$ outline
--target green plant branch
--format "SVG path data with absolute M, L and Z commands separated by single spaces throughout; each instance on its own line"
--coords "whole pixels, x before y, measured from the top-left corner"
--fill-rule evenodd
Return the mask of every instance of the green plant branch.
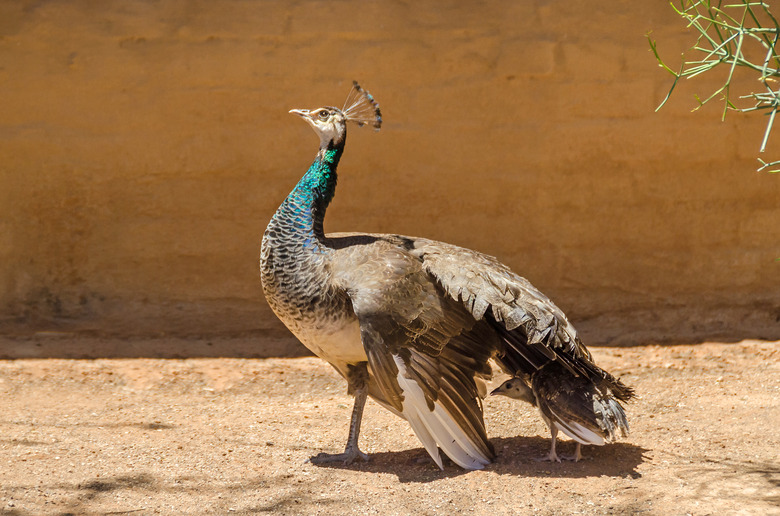
M 699 59 L 687 59 L 684 53 L 679 72 L 667 65 L 661 57 L 656 42 L 648 36 L 650 47 L 659 65 L 675 78 L 667 94 L 656 110 L 660 109 L 666 104 L 681 78 L 691 79 L 726 64 L 728 70 L 723 84 L 703 100 L 696 95 L 698 105 L 694 111 L 719 96 L 723 102 L 722 120 L 730 110 L 745 113 L 762 110 L 769 116 L 759 152 L 763 153 L 766 149 L 777 112 L 780 108 L 780 89 L 774 89 L 773 84 L 780 75 L 780 57 L 776 49 L 780 36 L 780 25 L 763 0 L 745 0 L 724 5 L 722 0 L 679 0 L 679 6 L 670 3 L 673 10 L 687 22 L 687 27 L 697 32 L 697 40 L 689 51 L 698 55 Z M 739 67 L 758 73 L 765 92 L 740 95 L 738 99 L 752 99 L 756 104 L 748 107 L 738 107 L 732 100 L 732 82 Z M 767 50 L 758 60 L 751 55 L 746 55 L 746 41 L 754 41 Z M 762 166 L 759 170 L 780 171 L 780 161 L 768 162 L 758 159 Z M 762 19 L 770 21 L 762 25 Z

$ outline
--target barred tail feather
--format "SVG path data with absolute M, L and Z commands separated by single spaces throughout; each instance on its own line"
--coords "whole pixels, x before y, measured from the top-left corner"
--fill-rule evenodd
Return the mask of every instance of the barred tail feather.
M 596 414 L 598 423 L 609 441 L 616 440 L 618 432 L 624 437 L 629 434 L 629 425 L 623 408 L 617 400 L 608 397 L 608 399 L 594 400 L 594 410 Z

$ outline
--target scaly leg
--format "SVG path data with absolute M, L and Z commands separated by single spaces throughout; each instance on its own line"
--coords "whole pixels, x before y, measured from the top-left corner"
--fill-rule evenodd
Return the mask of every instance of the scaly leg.
M 581 459 L 583 458 L 583 457 L 581 453 L 581 445 L 578 441 L 576 444 L 575 451 L 574 455 L 561 455 L 560 457 L 565 460 L 577 462 Z
M 561 455 L 560 457 L 565 460 L 577 462 L 581 459 L 583 458 L 583 457 L 581 453 L 581 445 L 578 441 L 576 444 L 575 451 L 574 455 Z
M 551 437 L 551 446 L 550 450 L 548 454 L 536 460 L 539 461 L 561 462 L 561 458 L 556 454 L 556 441 L 558 430 L 554 425 L 550 425 Z
M 343 453 L 337 454 L 330 454 L 323 452 L 309 459 L 310 462 L 317 464 L 333 462 L 342 462 L 345 464 L 350 464 L 358 458 L 364 461 L 370 460 L 368 455 L 359 450 L 358 442 L 363 411 L 367 396 L 368 388 L 366 383 L 368 376 L 366 364 L 364 363 L 350 368 L 348 376 L 348 380 L 355 396 L 355 402 L 353 407 L 347 444 Z

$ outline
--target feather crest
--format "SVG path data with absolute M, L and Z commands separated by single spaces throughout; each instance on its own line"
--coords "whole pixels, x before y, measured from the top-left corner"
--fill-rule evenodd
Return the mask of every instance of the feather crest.
M 353 87 L 350 91 L 344 105 L 342 111 L 347 121 L 356 122 L 358 126 L 371 125 L 378 131 L 382 123 L 382 119 L 379 105 L 370 93 L 362 88 L 356 81 L 353 81 Z

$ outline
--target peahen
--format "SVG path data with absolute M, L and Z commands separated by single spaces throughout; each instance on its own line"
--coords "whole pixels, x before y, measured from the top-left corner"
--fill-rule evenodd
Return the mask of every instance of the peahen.
M 490 395 L 502 395 L 527 402 L 537 407 L 551 433 L 551 447 L 547 455 L 539 459 L 558 462 L 562 459 L 578 461 L 582 458 L 581 451 L 581 444 L 603 445 L 616 439 L 619 433 L 625 437 L 629 431 L 629 426 L 620 401 L 628 401 L 633 395 L 633 391 L 620 385 L 612 385 L 608 382 L 594 382 L 584 376 L 574 376 L 557 361 L 552 361 L 530 375 L 511 378 L 492 391 Z M 576 441 L 575 453 L 571 456 L 557 455 L 556 450 L 557 431 L 561 431 Z
M 596 366 L 562 311 L 527 281 L 490 256 L 445 243 L 397 235 L 369 234 L 324 234 L 323 219 L 336 189 L 337 167 L 344 150 L 348 122 L 380 128 L 382 120 L 377 102 L 355 82 L 344 108 L 296 109 L 289 111 L 302 117 L 320 137 L 320 147 L 312 164 L 272 217 L 263 236 L 260 265 L 264 295 L 275 313 L 309 350 L 332 365 L 347 381 L 355 400 L 345 452 L 337 454 L 319 453 L 311 462 L 369 460 L 357 446 L 363 409 L 367 396 L 406 420 L 438 466 L 443 467 L 439 449 L 464 469 L 481 469 L 496 456 L 485 432 L 482 402 L 491 373 L 490 358 L 510 375 L 529 375 L 553 361 L 562 365 L 570 374 L 611 387 L 613 391 L 629 389 L 618 380 Z

